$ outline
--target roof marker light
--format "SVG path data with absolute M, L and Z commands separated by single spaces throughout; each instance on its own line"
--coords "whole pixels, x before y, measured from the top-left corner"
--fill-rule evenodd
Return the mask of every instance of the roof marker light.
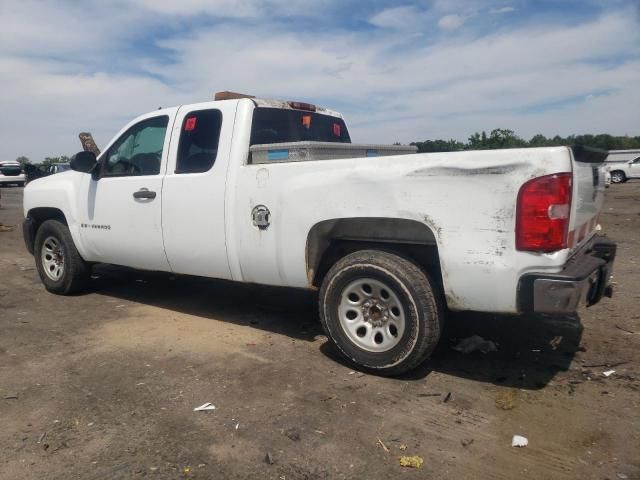
M 316 106 L 312 104 L 301 102 L 294 101 L 291 101 L 287 102 L 290 107 L 294 109 L 315 112 L 316 110 Z

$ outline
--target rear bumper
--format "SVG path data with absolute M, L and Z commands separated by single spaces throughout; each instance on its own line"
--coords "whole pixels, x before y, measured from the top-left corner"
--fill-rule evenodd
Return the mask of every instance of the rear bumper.
M 580 304 L 593 305 L 599 302 L 603 296 L 612 297 L 612 288 L 609 282 L 613 267 L 616 251 L 616 244 L 603 237 L 595 237 L 571 258 L 562 271 L 556 274 L 526 274 L 521 277 L 518 288 L 518 306 L 520 311 L 524 313 L 530 312 L 554 314 L 570 314 L 575 312 Z

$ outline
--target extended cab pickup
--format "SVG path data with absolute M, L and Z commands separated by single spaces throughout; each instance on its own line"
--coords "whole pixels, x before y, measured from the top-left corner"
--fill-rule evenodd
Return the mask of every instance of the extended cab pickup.
M 390 376 L 407 371 L 427 358 L 439 340 L 445 308 L 511 314 L 533 312 L 556 314 L 574 313 L 580 303 L 593 304 L 612 292 L 609 282 L 616 244 L 595 234 L 605 191 L 601 165 L 607 153 L 589 149 L 562 147 L 418 154 L 405 147 L 353 146 L 341 115 L 309 104 L 241 98 L 161 109 L 137 118 L 124 127 L 97 158 L 90 151 L 81 152 L 72 159 L 72 171 L 31 182 L 24 193 L 24 235 L 27 247 L 34 254 L 40 278 L 49 291 L 65 295 L 85 287 L 92 263 L 101 262 L 138 268 L 270 285 L 319 290 L 320 319 L 328 336 L 345 358 L 362 369 Z

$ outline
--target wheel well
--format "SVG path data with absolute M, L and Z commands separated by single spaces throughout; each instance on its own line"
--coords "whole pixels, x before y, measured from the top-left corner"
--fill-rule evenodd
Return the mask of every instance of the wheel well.
M 315 225 L 309 233 L 307 240 L 307 274 L 310 285 L 319 287 L 329 269 L 341 258 L 358 250 L 371 249 L 384 250 L 407 258 L 422 267 L 441 286 L 442 280 L 438 249 L 434 232 L 426 225 L 415 220 L 384 218 L 348 218 L 323 221 Z
M 44 221 L 53 219 L 61 221 L 63 224 L 67 225 L 66 217 L 62 211 L 56 208 L 46 207 L 39 207 L 31 209 L 28 213 L 28 217 L 32 219 L 34 223 L 33 233 L 34 237 L 39 227 Z
M 626 177 L 626 175 L 624 171 L 623 170 L 619 170 L 618 169 L 610 171 L 610 174 L 619 173 L 620 173 L 624 176 L 622 177 Z

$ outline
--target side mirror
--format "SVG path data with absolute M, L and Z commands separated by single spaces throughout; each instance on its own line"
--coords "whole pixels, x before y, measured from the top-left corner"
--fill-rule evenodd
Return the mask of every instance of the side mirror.
M 70 163 L 70 167 L 72 170 L 84 173 L 91 173 L 97 165 L 96 155 L 92 152 L 88 151 L 81 151 L 72 157 Z

